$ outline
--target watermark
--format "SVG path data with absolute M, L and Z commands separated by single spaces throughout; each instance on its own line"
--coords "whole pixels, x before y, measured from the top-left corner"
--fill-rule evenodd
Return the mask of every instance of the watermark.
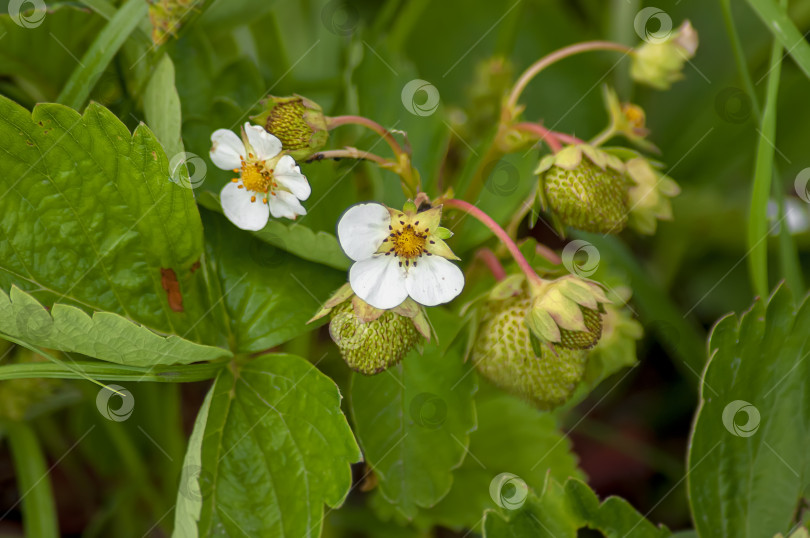
M 401 99 L 404 107 L 411 113 L 418 116 L 430 116 L 438 109 L 440 101 L 440 95 L 437 88 L 427 81 L 419 79 L 415 79 L 407 83 L 403 88 L 401 94 Z
M 170 177 L 173 182 L 185 188 L 191 189 L 195 189 L 204 183 L 207 172 L 207 166 L 204 160 L 199 156 L 193 153 L 187 152 L 180 152 L 172 157 L 169 163 Z
M 659 8 L 650 6 L 639 11 L 634 19 L 634 27 L 636 34 L 644 41 L 652 44 L 663 43 L 671 36 L 673 26 L 671 17 L 664 11 Z
M 443 425 L 447 417 L 447 404 L 443 399 L 433 393 L 423 392 L 414 397 L 410 403 L 409 409 L 412 420 L 418 425 L 428 429 L 438 429 Z
M 266 268 L 276 268 L 284 265 L 289 262 L 289 257 L 284 249 L 285 243 L 283 239 L 273 234 L 264 234 L 265 240 L 253 239 L 249 247 L 249 256 L 259 265 Z
M 355 7 L 344 0 L 332 0 L 325 4 L 321 11 L 321 20 L 326 29 L 332 33 L 341 36 L 347 36 L 354 32 L 358 25 L 360 19 L 358 10 Z
M 21 309 L 16 318 L 16 325 L 20 337 L 33 343 L 45 339 L 51 335 L 54 324 L 53 319 L 45 308 L 37 305 L 28 305 Z
M 213 488 L 213 477 L 211 473 L 198 465 L 188 465 L 183 468 L 181 476 L 181 481 L 178 488 L 180 495 L 193 502 L 198 502 L 208 497 Z
M 10 0 L 8 6 L 8 12 L 9 16 L 14 23 L 24 28 L 35 28 L 41 25 L 46 15 L 47 8 L 44 0 Z
M 502 508 L 509 510 L 516 510 L 523 506 L 528 496 L 528 485 L 519 477 L 511 473 L 501 473 L 491 480 L 489 489 L 490 495 L 494 503 Z
M 562 262 L 565 268 L 571 273 L 583 278 L 589 277 L 596 273 L 600 260 L 600 255 L 598 249 L 586 240 L 574 240 L 565 245 L 561 255 Z
M 759 427 L 760 423 L 760 412 L 755 406 L 748 402 L 741 400 L 735 400 L 725 406 L 722 415 L 722 421 L 726 429 L 733 435 L 740 437 L 749 437 L 755 434 Z M 736 419 L 738 413 L 744 413 L 747 421 L 743 424 L 739 424 Z
M 718 93 L 715 99 L 715 111 L 721 119 L 729 123 L 736 124 L 740 124 L 745 122 L 751 117 L 752 105 L 751 100 L 748 94 L 740 88 L 732 87 L 727 87 Z
M 112 384 L 101 388 L 96 397 L 96 405 L 99 412 L 107 419 L 112 421 L 121 422 L 127 420 L 133 413 L 135 403 L 132 395 L 130 391 L 119 385 Z M 120 399 L 120 406 L 116 408 L 113 407 L 112 402 L 113 398 Z
M 810 183 L 810 166 L 800 171 L 796 176 L 794 183 L 794 188 L 798 197 L 805 202 L 810 203 L 810 191 L 808 191 L 808 183 Z
M 490 163 L 485 170 L 485 176 L 487 179 L 485 186 L 489 191 L 498 196 L 508 196 L 514 193 L 518 188 L 520 181 L 520 174 L 516 167 L 507 161 L 501 160 Z

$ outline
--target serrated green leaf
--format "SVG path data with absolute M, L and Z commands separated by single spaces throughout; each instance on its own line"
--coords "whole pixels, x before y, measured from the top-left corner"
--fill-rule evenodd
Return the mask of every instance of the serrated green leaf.
M 584 482 L 574 478 L 567 480 L 563 486 L 550 477 L 539 494 L 530 490 L 522 504 L 516 496 L 512 510 L 507 504 L 497 510 L 487 510 L 483 521 L 484 538 L 561 538 L 565 537 L 576 538 L 578 529 L 587 528 L 599 531 L 607 538 L 665 538 L 671 536 L 671 532 L 664 526 L 655 526 L 623 499 L 609 496 L 601 505 L 596 495 Z
M 240 352 L 255 352 L 273 347 L 314 328 L 306 323 L 335 290 L 345 283 L 346 274 L 301 259 L 265 243 L 238 229 L 223 217 L 209 211 L 203 211 L 210 261 L 220 281 L 224 304 L 228 314 L 236 348 Z
M 570 476 L 583 477 L 577 466 L 577 459 L 572 450 L 570 441 L 560 431 L 553 415 L 538 411 L 527 403 L 484 385 L 476 398 L 477 429 L 470 436 L 469 454 L 460 468 L 453 472 L 454 480 L 450 493 L 434 508 L 420 512 L 417 522 L 421 525 L 437 524 L 455 529 L 476 528 L 480 523 L 484 510 L 497 508 L 491 497 L 490 484 L 501 472 L 514 474 L 538 491 L 542 488 L 548 474 L 557 481 L 563 481 Z
M 731 315 L 718 322 L 711 334 L 709 345 L 710 360 L 701 383 L 701 401 L 691 439 L 688 466 L 688 488 L 695 527 L 701 537 L 755 537 L 786 533 L 792 527 L 794 514 L 808 485 L 806 473 L 810 460 L 807 448 L 810 444 L 810 404 L 805 385 L 810 375 L 810 304 L 807 300 L 797 309 L 789 291 L 783 285 L 766 301 L 758 300 L 750 310 L 739 317 Z
M 46 348 L 78 353 L 110 362 L 131 366 L 144 366 L 184 364 L 230 357 L 231 353 L 226 349 L 198 344 L 173 335 L 163 337 L 117 314 L 106 312 L 97 312 L 90 316 L 80 309 L 73 306 L 56 303 L 50 312 L 31 296 L 13 285 L 8 295 L 0 289 L 0 333 Z
M 336 237 L 332 234 L 321 231 L 316 232 L 304 225 L 293 222 L 287 223 L 280 220 L 270 220 L 263 230 L 249 233 L 267 243 L 306 260 L 322 264 L 340 270 L 345 270 L 349 268 L 352 262 L 344 253 Z M 202 192 L 198 198 L 198 202 L 204 207 L 222 214 L 222 210 L 218 196 L 208 192 Z
M 471 433 L 476 423 L 472 397 L 476 386 L 471 363 L 463 363 L 461 346 L 457 344 L 444 352 L 439 342 L 450 342 L 458 328 L 455 316 L 441 309 L 431 309 L 430 317 L 439 339 L 426 345 L 423 355 L 412 350 L 398 366 L 374 376 L 352 375 L 350 406 L 357 435 L 367 460 L 379 479 L 381 494 L 409 519 L 415 515 L 418 507 L 432 507 L 447 494 L 452 484 L 452 470 L 462 464 Z
M 209 314 L 211 300 L 204 294 L 204 271 L 195 271 L 202 252 L 202 227 L 191 191 L 170 182 L 167 160 L 160 144 L 145 126 L 138 127 L 132 135 L 114 115 L 98 104 L 88 106 L 83 116 L 64 106 L 52 104 L 37 105 L 32 114 L 6 98 L 0 97 L 0 235 L 0 288 L 7 290 L 15 284 L 49 308 L 57 301 L 90 311 L 117 313 L 160 333 L 175 334 L 197 341 L 220 344 L 222 331 Z M 178 285 L 170 305 L 167 286 L 171 289 L 174 279 Z
M 234 371 L 224 369 L 214 384 L 201 449 L 200 489 L 202 500 L 198 529 L 200 535 L 304 537 L 318 537 L 322 525 L 323 503 L 335 508 L 343 502 L 352 484 L 350 464 L 361 460 L 361 455 L 345 417 L 340 410 L 340 394 L 334 383 L 303 358 L 290 355 L 275 354 L 259 357 Z M 186 528 L 194 524 L 195 506 L 189 506 L 177 528 Z

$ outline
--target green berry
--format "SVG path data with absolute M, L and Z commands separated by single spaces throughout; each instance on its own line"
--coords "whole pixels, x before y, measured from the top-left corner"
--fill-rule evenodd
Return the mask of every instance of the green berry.
M 540 357 L 535 354 L 530 338 L 530 333 L 524 321 L 532 302 L 526 293 L 501 301 L 492 301 L 484 307 L 485 311 L 472 353 L 472 358 L 479 373 L 498 387 L 527 400 L 542 409 L 549 409 L 560 405 L 567 401 L 584 374 L 587 356 L 587 352 L 582 349 L 568 349 L 559 345 L 543 345 Z
M 561 339 L 558 345 L 570 349 L 589 349 L 594 347 L 598 342 L 602 333 L 602 314 L 595 310 L 585 307 L 580 306 L 587 331 L 573 331 L 560 328 L 560 333 Z
M 414 346 L 421 337 L 412 319 L 387 310 L 376 319 L 366 322 L 361 321 L 354 311 L 351 300 L 334 307 L 329 329 L 332 338 L 338 346 L 342 356 L 349 367 L 357 372 L 367 375 L 377 374 L 398 363 Z

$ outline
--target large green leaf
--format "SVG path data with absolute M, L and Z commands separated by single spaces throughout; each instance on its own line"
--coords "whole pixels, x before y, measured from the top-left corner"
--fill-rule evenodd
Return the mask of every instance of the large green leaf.
M 201 448 L 201 469 L 198 473 L 201 500 L 184 507 L 176 523 L 179 536 L 192 536 L 197 502 L 201 502 L 198 529 L 200 535 L 302 537 L 319 537 L 323 515 L 323 503 L 335 508 L 342 503 L 352 484 L 350 464 L 361 460 L 361 454 L 346 420 L 340 409 L 340 394 L 334 383 L 303 358 L 290 355 L 272 354 L 256 359 L 234 370 L 224 369 L 213 386 Z M 187 460 L 190 465 L 195 465 L 196 443 L 192 443 Z
M 77 307 L 63 304 L 55 304 L 50 312 L 31 296 L 12 285 L 9 295 L 0 290 L 0 333 L 46 348 L 78 353 L 111 362 L 132 366 L 144 366 L 184 364 L 200 361 L 208 361 L 231 356 L 227 349 L 197 344 L 174 335 L 163 337 L 117 314 L 106 312 L 96 312 L 92 317 Z
M 398 366 L 375 376 L 353 375 L 350 402 L 357 435 L 367 460 L 378 476 L 381 494 L 409 519 L 415 515 L 418 507 L 432 507 L 447 494 L 452 484 L 452 470 L 462 464 L 469 441 L 469 435 L 475 426 L 475 415 L 472 396 L 476 387 L 476 377 L 470 371 L 472 364 L 463 364 L 460 346 L 445 350 L 439 344 L 449 344 L 458 329 L 457 317 L 441 309 L 431 309 L 430 318 L 438 334 L 438 340 L 426 345 L 423 355 L 412 350 Z
M 688 485 L 691 506 L 696 529 L 701 537 L 733 537 L 737 538 L 769 536 L 790 530 L 800 499 L 810 483 L 807 476 L 810 469 L 810 393 L 805 389 L 810 373 L 810 302 L 806 301 L 796 309 L 791 293 L 781 286 L 767 302 L 758 299 L 750 311 L 739 317 L 730 315 L 719 321 L 712 332 L 709 345 L 710 359 L 701 383 L 701 402 L 690 443 Z
M 561 485 L 553 479 L 549 479 L 539 494 L 519 487 L 506 481 L 500 493 L 504 496 L 500 510 L 488 510 L 485 514 L 483 524 L 485 538 L 576 538 L 578 529 L 587 528 L 600 531 L 606 538 L 665 538 L 672 535 L 665 526 L 656 526 L 647 520 L 626 501 L 617 497 L 610 497 L 600 504 L 598 497 L 584 482 L 571 478 Z
M 345 270 L 350 267 L 351 261 L 344 253 L 335 235 L 322 231 L 314 231 L 306 226 L 296 222 L 285 223 L 284 221 L 272 219 L 262 230 L 250 232 L 256 237 L 273 246 L 307 260 L 323 264 L 336 269 Z M 198 201 L 203 207 L 222 213 L 219 197 L 211 192 L 206 191 L 199 194 Z
M 253 352 L 271 348 L 314 328 L 306 323 L 335 289 L 345 282 L 346 274 L 301 259 L 271 246 L 238 229 L 223 217 L 206 210 L 204 216 L 210 263 L 219 277 L 225 307 L 229 318 L 234 347 L 241 352 Z
M 221 343 L 220 330 L 208 314 L 212 300 L 204 293 L 203 271 L 195 271 L 203 249 L 202 227 L 191 191 L 170 181 L 167 160 L 160 144 L 146 126 L 139 126 L 132 135 L 114 115 L 98 104 L 89 105 L 83 116 L 64 106 L 52 104 L 39 105 L 31 112 L 0 96 L 0 238 L 0 287 L 7 291 L 13 283 L 49 307 L 57 301 L 87 310 L 115 312 L 158 332 L 171 333 L 209 343 Z
M 484 385 L 476 397 L 476 406 L 478 427 L 470 436 L 469 454 L 460 468 L 453 472 L 453 486 L 448 495 L 434 508 L 421 512 L 417 520 L 420 524 L 434 523 L 453 528 L 472 528 L 477 526 L 485 509 L 493 509 L 497 506 L 490 496 L 490 484 L 500 473 L 512 473 L 537 490 L 541 489 L 548 475 L 561 482 L 572 476 L 583 477 L 577 466 L 577 459 L 571 449 L 571 442 L 560 432 L 553 415 L 538 411 L 527 403 Z

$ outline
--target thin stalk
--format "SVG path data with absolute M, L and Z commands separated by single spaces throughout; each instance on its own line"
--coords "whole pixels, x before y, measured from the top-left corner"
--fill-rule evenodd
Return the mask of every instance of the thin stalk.
M 22 504 L 24 535 L 45 538 L 59 537 L 58 522 L 49 472 L 42 448 L 29 424 L 24 422 L 6 422 L 5 428 L 9 443 Z
M 503 280 L 506 276 L 506 272 L 496 255 L 489 248 L 483 247 L 476 252 L 476 258 L 482 260 L 497 281 Z
M 562 143 L 556 133 L 546 128 L 539 124 L 528 122 L 521 122 L 512 126 L 513 129 L 533 134 L 539 137 L 538 142 L 545 142 L 554 153 L 559 152 L 562 148 Z
M 331 117 L 326 118 L 327 122 L 327 129 L 332 130 L 339 126 L 348 125 L 360 125 L 370 129 L 380 135 L 386 141 L 397 156 L 405 152 L 401 146 L 393 136 L 390 131 L 371 119 L 360 116 L 352 115 L 345 115 L 341 116 Z
M 346 158 L 368 160 L 375 162 L 384 167 L 390 167 L 397 166 L 392 162 L 370 152 L 359 150 L 355 148 L 348 147 L 344 149 L 334 150 L 330 150 L 318 152 L 307 158 L 306 162 L 309 163 L 327 159 L 341 159 Z
M 463 200 L 455 199 L 445 199 L 441 201 L 445 207 L 457 209 L 464 211 L 478 220 L 493 232 L 504 245 L 510 253 L 529 281 L 538 284 L 542 283 L 542 279 L 537 274 L 518 248 L 516 244 L 509 236 L 504 229 L 499 226 L 490 216 L 475 206 Z
M 549 66 L 565 58 L 578 54 L 590 51 L 601 50 L 611 50 L 626 53 L 630 53 L 633 49 L 625 45 L 607 41 L 590 41 L 588 42 L 578 43 L 555 51 L 540 59 L 525 70 L 514 86 L 507 101 L 506 108 L 510 110 L 514 110 L 521 95 L 530 81 L 543 70 Z
M 765 105 L 761 120 L 750 206 L 747 235 L 749 252 L 748 260 L 751 280 L 754 291 L 759 297 L 767 297 L 768 293 L 767 241 L 768 233 L 767 208 L 773 172 L 774 143 L 776 131 L 776 108 L 781 68 L 782 44 L 775 39 L 772 47 Z

